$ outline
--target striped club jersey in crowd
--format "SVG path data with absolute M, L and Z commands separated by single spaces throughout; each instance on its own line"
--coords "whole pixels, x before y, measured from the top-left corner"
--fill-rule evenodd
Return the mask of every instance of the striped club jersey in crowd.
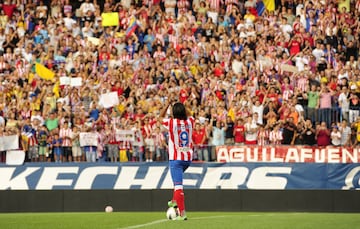
M 193 147 L 192 136 L 194 125 L 194 117 L 190 117 L 186 120 L 182 120 L 170 118 L 171 119 L 164 119 L 162 124 L 165 128 L 169 130 L 169 141 L 168 146 L 169 156 L 169 160 L 174 160 L 191 161 L 193 154 Z
M 63 138 L 62 146 L 65 147 L 71 147 L 72 145 L 71 136 L 72 138 L 72 130 L 70 128 L 64 129 L 66 128 L 61 128 L 59 132 L 59 136 L 62 140 Z

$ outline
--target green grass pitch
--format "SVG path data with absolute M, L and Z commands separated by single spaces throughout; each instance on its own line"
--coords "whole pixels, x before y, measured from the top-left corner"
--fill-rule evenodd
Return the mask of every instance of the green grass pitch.
M 165 212 L 114 212 L 112 213 L 8 213 L 0 214 L 0 229 L 73 229 L 123 229 L 148 228 L 159 229 L 166 228 L 177 229 L 175 228 L 216 229 L 236 228 L 243 229 L 355 229 L 360 228 L 360 214 L 322 213 L 285 213 L 231 212 L 188 212 L 188 221 L 175 221 L 167 220 L 165 216 Z

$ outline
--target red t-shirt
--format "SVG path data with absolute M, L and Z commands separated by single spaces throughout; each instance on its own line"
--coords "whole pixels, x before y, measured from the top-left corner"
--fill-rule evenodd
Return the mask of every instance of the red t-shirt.
M 245 142 L 245 138 L 244 133 L 245 133 L 245 129 L 244 125 L 235 125 L 234 128 L 234 142 L 237 143 L 243 143 Z
M 192 137 L 193 139 L 194 144 L 197 145 L 203 144 L 203 142 L 202 141 L 205 135 L 205 128 L 202 128 L 198 130 L 194 130 L 193 133 Z
M 188 94 L 186 90 L 185 89 L 181 89 L 179 95 L 179 99 L 181 103 L 184 103 L 188 97 Z
M 3 6 L 2 7 L 5 14 L 6 16 L 7 14 L 8 18 L 11 18 L 15 9 L 16 9 L 16 4 L 3 4 Z
M 295 55 L 300 52 L 301 46 L 300 42 L 299 42 L 295 40 L 294 40 L 289 44 L 290 46 L 290 55 Z

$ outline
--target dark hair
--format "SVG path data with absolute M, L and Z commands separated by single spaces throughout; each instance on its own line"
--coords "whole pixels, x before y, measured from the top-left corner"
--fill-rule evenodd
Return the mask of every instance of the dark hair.
M 183 120 L 187 120 L 186 108 L 185 108 L 184 104 L 183 104 L 179 102 L 178 102 L 174 104 L 172 108 L 173 117 L 177 119 Z

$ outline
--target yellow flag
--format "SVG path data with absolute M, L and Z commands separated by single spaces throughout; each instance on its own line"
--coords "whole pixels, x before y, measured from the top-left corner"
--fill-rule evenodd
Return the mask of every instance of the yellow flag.
M 268 11 L 274 11 L 275 9 L 275 0 L 263 0 L 263 2 L 265 6 Z
M 29 73 L 28 80 L 29 84 L 31 84 L 34 78 L 34 74 L 33 73 Z
M 45 80 L 52 80 L 54 78 L 55 74 L 54 72 L 53 72 L 49 69 L 43 65 L 38 63 L 36 63 L 35 66 L 35 71 L 39 77 Z
M 119 16 L 118 12 L 114 12 L 112 13 L 102 13 L 102 25 L 103 27 L 110 26 L 118 26 L 119 24 Z
M 350 12 L 350 0 L 341 0 L 336 2 L 338 2 L 338 8 L 339 12 L 342 12 L 344 7 L 346 8 L 346 12 Z
M 55 94 L 56 98 L 59 98 L 60 97 L 59 90 L 59 86 L 60 82 L 58 81 L 57 81 L 54 86 L 53 89 L 53 93 Z

